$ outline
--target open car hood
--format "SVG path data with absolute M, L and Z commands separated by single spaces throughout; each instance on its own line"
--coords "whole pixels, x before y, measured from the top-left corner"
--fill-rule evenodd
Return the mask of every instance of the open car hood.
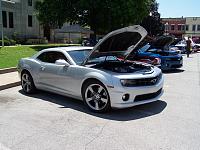
M 151 42 L 150 45 L 152 46 L 149 48 L 162 49 L 160 50 L 165 50 L 165 48 L 169 46 L 174 40 L 174 37 L 170 36 L 161 36 Z
M 138 25 L 133 25 L 135 26 L 131 26 L 116 30 L 106 35 L 102 40 L 97 43 L 86 59 L 83 63 L 84 66 L 88 61 L 91 57 L 92 58 L 94 59 L 97 54 L 105 53 L 109 53 L 122 52 L 122 53 L 124 60 L 129 56 L 129 55 L 137 46 L 145 37 L 147 35 L 147 31 L 142 27 Z
M 174 46 L 179 43 L 182 39 L 180 38 L 175 38 L 174 40 L 170 45 Z

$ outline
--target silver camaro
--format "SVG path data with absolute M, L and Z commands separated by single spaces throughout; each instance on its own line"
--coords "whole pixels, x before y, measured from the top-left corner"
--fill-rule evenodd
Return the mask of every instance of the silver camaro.
M 156 67 L 140 62 L 129 61 L 128 59 L 132 52 L 139 47 L 139 44 L 147 34 L 146 30 L 139 25 L 135 25 L 114 31 L 105 36 L 94 48 L 90 47 L 62 47 L 45 49 L 41 51 L 29 58 L 24 58 L 19 61 L 18 69 L 21 80 L 21 84 L 24 92 L 29 94 L 34 93 L 36 89 L 48 91 L 71 97 L 78 99 L 83 100 L 87 107 L 93 111 L 98 112 L 103 112 L 107 111 L 111 108 L 124 108 L 147 103 L 155 101 L 159 99 L 163 92 L 163 84 L 164 80 L 160 69 Z

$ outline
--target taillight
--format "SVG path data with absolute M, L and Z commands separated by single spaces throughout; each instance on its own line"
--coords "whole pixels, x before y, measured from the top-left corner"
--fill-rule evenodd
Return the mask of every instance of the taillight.
M 161 59 L 159 58 L 154 58 L 153 62 L 151 63 L 154 65 L 160 65 L 161 63 Z

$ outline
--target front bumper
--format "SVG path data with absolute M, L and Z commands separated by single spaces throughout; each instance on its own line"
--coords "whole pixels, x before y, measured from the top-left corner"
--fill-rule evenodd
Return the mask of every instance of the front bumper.
M 183 65 L 183 60 L 178 60 L 180 61 L 164 61 L 166 62 L 162 64 L 161 67 L 162 70 L 167 70 L 181 68 Z
M 163 75 L 161 79 L 156 85 L 150 86 L 133 87 L 129 87 L 113 88 L 108 89 L 110 95 L 111 107 L 116 108 L 125 108 L 132 107 L 138 105 L 144 104 L 159 100 L 163 93 L 163 86 L 164 80 Z M 129 94 L 129 100 L 125 101 L 122 100 L 122 96 L 125 94 Z

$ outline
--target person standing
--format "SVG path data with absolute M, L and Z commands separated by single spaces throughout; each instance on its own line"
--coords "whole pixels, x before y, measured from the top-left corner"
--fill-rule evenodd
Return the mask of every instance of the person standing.
M 189 36 L 188 39 L 186 41 L 186 50 L 187 56 L 188 58 L 191 51 L 191 41 Z

